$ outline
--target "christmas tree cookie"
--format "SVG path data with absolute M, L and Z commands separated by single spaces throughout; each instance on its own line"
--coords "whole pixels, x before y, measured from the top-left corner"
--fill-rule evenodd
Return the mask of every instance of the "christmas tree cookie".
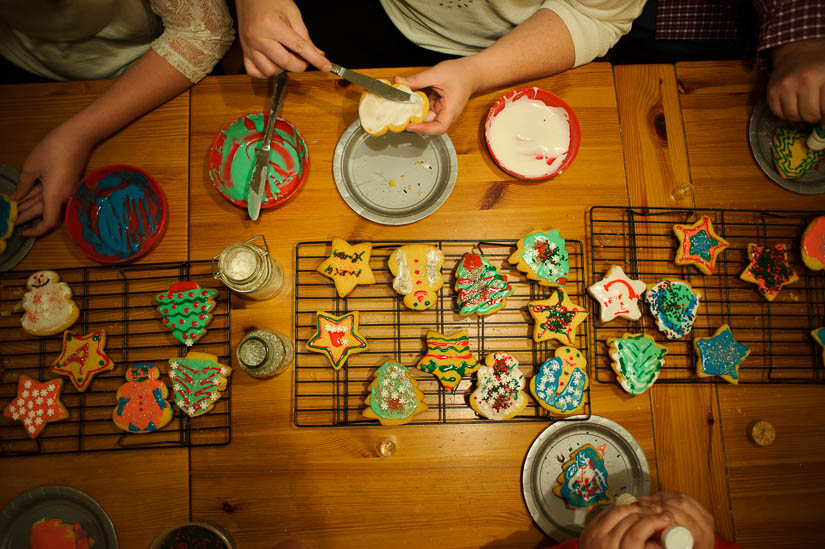
M 565 285 L 569 276 L 569 262 L 568 253 L 565 248 L 565 241 L 556 228 L 549 231 L 534 231 L 519 240 L 517 244 L 517 250 L 509 257 L 508 262 L 516 266 L 518 270 L 526 273 L 529 279 L 538 281 L 543 286 L 561 286 Z
M 657 344 L 651 337 L 643 333 L 635 334 L 626 333 L 620 338 L 608 339 L 609 355 L 612 360 L 611 366 L 616 374 L 619 383 L 623 389 L 633 396 L 641 394 L 657 380 L 661 368 L 664 364 L 664 356 L 667 352 L 666 348 Z
M 455 391 L 463 376 L 471 374 L 479 369 L 480 365 L 469 349 L 469 339 L 466 330 L 461 330 L 448 336 L 432 330 L 428 330 L 426 340 L 427 350 L 425 356 L 418 362 L 418 369 L 430 373 L 438 377 L 443 386 L 450 391 Z
M 56 334 L 70 327 L 77 319 L 79 315 L 79 310 L 76 304 L 72 299 L 72 291 L 68 284 L 60 281 L 60 277 L 55 271 L 44 270 L 33 273 L 27 280 L 28 291 L 23 296 L 22 305 L 25 312 L 21 319 L 21 324 L 24 330 L 30 334 L 40 336 L 46 336 Z
M 444 255 L 442 251 L 428 244 L 412 244 L 402 246 L 394 251 L 388 259 L 388 265 L 391 272 L 394 276 L 393 283 L 393 289 L 404 297 L 403 301 L 406 307 L 412 310 L 422 311 L 427 309 L 436 302 L 437 292 L 443 285 L 444 281 L 440 270 L 444 261 Z
M 570 460 L 562 464 L 562 471 L 557 480 L 557 484 L 553 489 L 554 494 L 565 501 L 566 505 L 572 509 L 592 509 L 601 505 L 609 504 L 612 500 L 609 491 L 608 475 L 603 454 L 603 447 L 596 449 L 590 444 L 585 444 L 574 451 L 570 456 Z
M 796 125 L 787 124 L 777 128 L 772 139 L 773 161 L 779 175 L 785 179 L 795 179 L 803 176 L 820 163 L 825 155 L 825 151 L 815 151 L 808 148 L 806 142 L 810 130 Z
M 175 404 L 185 413 L 191 417 L 195 417 L 205 414 L 211 410 L 226 388 L 228 383 L 228 377 L 232 372 L 231 368 L 218 362 L 218 358 L 213 354 L 190 351 L 185 358 L 176 358 L 169 361 L 170 367 L 169 376 L 172 380 L 175 393 Z
M 213 316 L 208 313 L 214 309 L 215 305 L 213 298 L 217 294 L 216 290 L 201 288 L 196 282 L 185 281 L 172 284 L 168 292 L 157 294 L 155 299 L 160 305 L 158 309 L 164 319 L 164 323 L 172 330 L 173 336 L 188 347 L 192 346 L 196 341 L 206 333 L 206 326 Z
M 6 240 L 12 235 L 17 215 L 17 203 L 11 200 L 8 195 L 0 192 L 0 255 L 6 250 Z
M 556 415 L 569 415 L 580 412 L 584 409 L 586 389 L 589 385 L 585 359 L 581 352 L 571 346 L 563 346 L 556 349 L 554 358 L 549 359 L 542 364 L 535 376 L 531 378 L 529 388 L 531 393 L 541 406 Z
M 733 384 L 737 384 L 739 377 L 738 373 L 740 365 L 750 353 L 750 348 L 738 342 L 734 338 L 730 328 L 726 323 L 719 327 L 711 338 L 696 338 L 693 343 L 698 355 L 697 367 L 697 376 L 702 377 L 708 377 L 716 375 Z
M 375 283 L 374 275 L 369 265 L 372 248 L 372 243 L 367 242 L 353 245 L 338 237 L 332 237 L 332 251 L 330 256 L 315 269 L 323 275 L 333 280 L 339 297 L 345 297 L 359 284 L 371 284 Z
M 350 356 L 367 350 L 368 344 L 358 331 L 359 323 L 359 312 L 355 311 L 339 315 L 318 311 L 316 315 L 316 330 L 313 336 L 307 341 L 307 350 L 315 352 L 325 354 L 336 370 L 340 369 L 346 362 Z
M 691 225 L 674 225 L 673 230 L 680 243 L 676 251 L 675 262 L 680 265 L 693 264 L 706 275 L 714 274 L 716 260 L 719 254 L 729 247 L 729 243 L 715 232 L 709 217 L 705 216 Z
M 173 416 L 171 405 L 165 400 L 168 395 L 168 390 L 164 382 L 160 378 L 160 372 L 154 365 L 147 363 L 141 363 L 126 369 L 126 376 L 127 382 L 118 389 L 116 395 L 117 405 L 113 412 L 113 420 L 116 426 L 125 431 L 133 433 L 146 433 L 159 430 L 169 423 Z
M 533 338 L 536 342 L 548 341 L 554 339 L 566 345 L 573 345 L 577 328 L 586 318 L 589 312 L 584 307 L 574 304 L 563 290 L 559 289 L 548 299 L 528 302 L 528 310 L 535 322 Z
M 62 380 L 52 380 L 44 383 L 40 383 L 22 374 L 18 380 L 17 396 L 4 408 L 3 415 L 14 420 L 22 422 L 29 437 L 33 439 L 37 437 L 49 422 L 58 421 L 69 417 L 69 413 L 60 401 L 60 394 L 62 386 Z
M 487 261 L 483 256 L 472 253 L 465 253 L 459 262 L 456 271 L 456 281 L 455 288 L 458 294 L 459 313 L 466 316 L 475 313 L 482 315 L 492 314 L 504 306 L 506 298 L 513 294 L 513 289 L 508 282 L 507 276 L 502 274 L 498 268 Z
M 801 253 L 803 261 L 807 268 L 814 271 L 825 269 L 825 216 L 819 216 L 809 223 L 804 232 L 801 239 Z
M 588 292 L 601 305 L 601 322 L 608 322 L 618 317 L 622 317 L 632 320 L 637 320 L 642 316 L 639 307 L 639 300 L 646 288 L 644 281 L 631 279 L 626 275 L 621 266 L 612 265 L 602 280 L 588 287 Z
M 481 366 L 477 373 L 477 387 L 470 397 L 470 404 L 474 411 L 484 417 L 494 420 L 507 420 L 519 414 L 527 405 L 526 394 L 523 390 L 525 386 L 525 377 L 518 367 L 518 362 L 512 355 L 505 353 L 488 354 L 485 360 L 485 366 Z
M 694 324 L 701 294 L 693 291 L 690 285 L 684 281 L 672 279 L 666 279 L 649 287 L 645 294 L 650 312 L 657 321 L 658 329 L 664 333 L 670 339 L 681 338 L 690 332 Z
M 110 357 L 103 351 L 106 340 L 106 330 L 99 330 L 90 334 L 82 336 L 66 331 L 63 336 L 63 346 L 61 354 L 50 367 L 51 371 L 59 374 L 68 376 L 73 385 L 81 392 L 85 391 L 96 374 L 114 369 L 114 364 Z
M 789 263 L 786 248 L 784 244 L 761 246 L 750 243 L 748 247 L 749 264 L 740 276 L 741 280 L 756 284 L 759 292 L 767 301 L 772 301 L 779 293 L 784 285 L 796 282 L 799 278 Z
M 364 417 L 371 419 L 377 419 L 383 425 L 399 425 L 409 423 L 415 415 L 426 411 L 428 407 L 423 401 L 423 394 L 418 390 L 416 382 L 407 368 L 397 362 L 387 361 L 375 372 L 375 378 L 368 387 L 369 394 L 365 402 L 367 407 L 363 412 Z

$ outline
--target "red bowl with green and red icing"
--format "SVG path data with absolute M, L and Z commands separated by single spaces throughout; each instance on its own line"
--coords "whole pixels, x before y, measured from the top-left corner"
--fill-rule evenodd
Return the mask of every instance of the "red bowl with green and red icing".
M 213 142 L 209 152 L 209 176 L 216 189 L 227 201 L 246 210 L 250 183 L 253 175 L 256 152 L 262 148 L 268 115 L 257 113 L 237 119 L 226 125 Z M 306 143 L 297 128 L 287 120 L 278 117 L 275 124 L 271 143 L 269 176 L 263 187 L 261 209 L 271 208 L 284 203 L 295 195 L 305 182 L 309 169 L 309 157 Z

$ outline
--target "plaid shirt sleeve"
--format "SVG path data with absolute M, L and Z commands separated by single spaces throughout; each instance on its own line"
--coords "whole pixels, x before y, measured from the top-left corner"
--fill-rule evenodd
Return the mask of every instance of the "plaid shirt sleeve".
M 760 26 L 758 51 L 761 52 L 767 49 L 802 40 L 821 38 L 825 38 L 825 0 L 752 0 L 760 16 Z

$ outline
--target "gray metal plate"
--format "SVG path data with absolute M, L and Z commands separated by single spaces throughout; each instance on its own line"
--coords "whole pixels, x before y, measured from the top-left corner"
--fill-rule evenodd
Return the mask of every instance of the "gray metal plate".
M 767 104 L 763 98 L 755 107 L 750 119 L 749 128 L 749 141 L 752 153 L 757 163 L 765 174 L 773 181 L 782 187 L 795 193 L 812 195 L 825 193 L 825 162 L 820 163 L 817 167 L 800 178 L 792 179 L 784 179 L 778 173 L 773 163 L 772 138 L 778 126 L 784 123 L 773 116 Z
M 530 514 L 540 528 L 549 536 L 560 542 L 577 537 L 585 525 L 605 507 L 598 507 L 592 510 L 576 510 L 568 508 L 563 500 L 555 495 L 552 490 L 557 484 L 557 478 L 562 472 L 562 465 L 579 446 L 590 444 L 597 448 L 605 444 L 604 456 L 610 492 L 614 498 L 623 493 L 630 493 L 637 497 L 650 494 L 650 475 L 646 457 L 636 441 L 628 431 L 615 422 L 601 416 L 593 416 L 587 421 L 557 421 L 540 434 L 530 448 L 524 462 L 522 478 L 523 494 Z
M 9 503 L 0 514 L 0 549 L 16 549 L 29 547 L 30 533 L 33 524 L 42 519 L 59 519 L 68 523 L 79 523 L 90 537 L 94 539 L 94 549 L 116 549 L 118 545 L 115 529 L 109 517 L 96 501 L 81 491 L 66 486 L 46 486 L 31 490 L 22 494 Z
M 20 262 L 34 245 L 35 241 L 35 237 L 26 237 L 22 236 L 22 231 L 35 226 L 42 219 L 38 217 L 22 225 L 15 227 L 11 236 L 6 242 L 6 248 L 0 256 L 0 272 L 5 272 L 10 270 Z M 0 192 L 9 195 L 16 189 L 19 178 L 19 173 L 13 168 L 4 164 L 0 164 Z
M 371 136 L 363 131 L 357 119 L 343 133 L 337 144 L 333 159 L 333 175 L 339 192 L 347 204 L 358 214 L 367 219 L 386 225 L 400 225 L 412 223 L 428 216 L 434 212 L 446 201 L 455 185 L 457 173 L 457 156 L 451 140 L 446 134 L 439 136 L 427 136 L 411 132 L 387 133 L 379 137 Z

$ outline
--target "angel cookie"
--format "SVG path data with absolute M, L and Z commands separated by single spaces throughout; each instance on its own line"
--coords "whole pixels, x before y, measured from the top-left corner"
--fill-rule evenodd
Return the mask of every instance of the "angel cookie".
M 18 380 L 17 395 L 6 407 L 3 412 L 6 417 L 22 422 L 29 437 L 33 439 L 37 437 L 49 422 L 62 420 L 69 417 L 69 413 L 60 401 L 60 394 L 62 386 L 62 380 L 52 380 L 44 383 L 40 383 L 22 374 Z
M 155 431 L 165 426 L 173 417 L 171 405 L 165 400 L 168 395 L 168 390 L 165 384 L 160 378 L 160 372 L 154 365 L 147 363 L 141 363 L 126 369 L 126 383 L 120 386 L 116 394 L 117 405 L 113 412 L 113 421 L 117 427 L 125 431 L 133 433 L 146 433 Z
M 13 234 L 14 226 L 17 216 L 17 203 L 13 201 L 5 193 L 0 193 L 0 255 L 6 250 L 6 240 Z
M 407 308 L 420 311 L 427 309 L 435 303 L 437 296 L 436 292 L 442 287 L 444 282 L 440 271 L 444 261 L 444 255 L 442 251 L 427 244 L 412 244 L 402 246 L 394 251 L 388 259 L 388 266 L 394 277 L 392 287 L 398 293 L 405 296 L 403 301 Z
M 756 284 L 758 290 L 768 301 L 772 301 L 778 294 L 784 285 L 796 282 L 799 278 L 789 263 L 786 248 L 784 244 L 761 246 L 750 243 L 748 247 L 749 264 L 739 277 L 743 280 Z
M 801 239 L 801 253 L 803 261 L 807 268 L 814 271 L 825 269 L 825 216 L 819 216 L 809 223 L 804 232 Z
M 184 412 L 191 417 L 195 417 L 205 414 L 211 410 L 226 388 L 232 369 L 226 365 L 218 363 L 218 357 L 208 353 L 189 351 L 185 358 L 178 358 L 169 360 L 170 368 L 168 375 L 173 382 L 173 388 L 175 392 L 175 404 Z
M 375 378 L 368 387 L 369 395 L 364 403 L 368 406 L 363 412 L 364 417 L 379 420 L 382 425 L 398 425 L 409 423 L 415 415 L 425 411 L 429 408 L 423 401 L 424 395 L 418 390 L 416 382 L 406 367 L 396 362 L 386 361 L 375 373 Z
M 426 340 L 427 349 L 426 353 L 416 366 L 421 370 L 432 374 L 438 377 L 443 386 L 450 391 L 455 391 L 463 376 L 471 374 L 479 369 L 480 365 L 469 349 L 469 339 L 466 330 L 461 330 L 450 335 L 445 335 L 432 330 L 428 330 Z
M 486 355 L 485 366 L 481 366 L 477 373 L 477 387 L 470 397 L 470 405 L 479 415 L 494 420 L 507 420 L 519 414 L 527 405 L 526 394 L 523 390 L 525 386 L 525 377 L 518 367 L 518 362 L 512 355 L 505 353 L 495 353 Z
M 726 323 L 716 330 L 713 336 L 706 338 L 696 338 L 693 343 L 698 355 L 697 368 L 697 376 L 702 377 L 708 377 L 716 375 L 733 384 L 737 384 L 739 379 L 739 366 L 747 357 L 750 353 L 750 349 L 734 339 L 730 328 Z
M 513 294 L 513 289 L 508 282 L 507 276 L 502 274 L 498 268 L 487 261 L 483 256 L 472 253 L 465 253 L 459 262 L 456 271 L 456 282 L 455 287 L 458 297 L 459 313 L 466 316 L 475 313 L 482 315 L 492 314 L 504 306 L 506 298 Z
M 655 382 L 664 363 L 664 356 L 667 352 L 666 348 L 655 343 L 653 338 L 643 333 L 635 334 L 626 333 L 620 338 L 613 338 L 606 340 L 609 347 L 609 355 L 612 361 L 611 365 L 622 388 L 633 396 L 641 394 Z
M 340 369 L 346 362 L 350 356 L 367 350 L 369 343 L 358 333 L 359 321 L 359 312 L 355 311 L 339 315 L 318 311 L 316 315 L 316 333 L 307 341 L 307 349 L 314 352 L 325 354 L 336 370 Z
M 532 232 L 518 241 L 516 251 L 509 257 L 508 262 L 516 266 L 518 270 L 526 273 L 529 279 L 538 281 L 543 286 L 561 286 L 565 285 L 569 276 L 569 262 L 568 253 L 565 248 L 565 241 L 556 228 L 549 231 L 536 230 Z
M 191 281 L 184 281 L 172 284 L 168 291 L 156 295 L 155 300 L 161 305 L 157 308 L 164 318 L 164 322 L 178 341 L 190 347 L 201 337 L 206 333 L 206 327 L 212 318 L 211 312 L 215 306 L 214 296 L 218 294 L 214 289 L 202 288 L 196 283 Z
M 60 277 L 55 271 L 44 270 L 33 273 L 27 280 L 28 291 L 24 294 L 22 304 L 25 312 L 21 319 L 21 323 L 24 330 L 32 335 L 45 336 L 56 334 L 70 327 L 77 319 L 79 315 L 79 310 L 76 304 L 72 299 L 72 291 L 68 284 L 60 281 Z
M 571 346 L 574 342 L 577 328 L 586 318 L 588 314 L 587 309 L 573 303 L 563 290 L 557 289 L 549 299 L 528 302 L 528 310 L 535 322 L 533 339 L 537 342 L 546 341 L 554 339 Z
M 585 359 L 581 352 L 571 346 L 563 346 L 556 349 L 554 358 L 549 359 L 542 364 L 535 376 L 531 378 L 529 388 L 531 393 L 542 407 L 557 415 L 568 415 L 581 412 L 584 407 L 586 390 L 589 385 Z
M 710 275 L 714 273 L 716 260 L 719 254 L 729 247 L 729 243 L 715 232 L 709 217 L 705 216 L 691 225 L 674 225 L 673 230 L 679 241 L 679 245 L 676 251 L 675 262 L 680 265 L 694 264 L 704 275 Z
M 603 445 L 598 449 L 589 444 L 585 444 L 576 449 L 570 456 L 570 460 L 562 464 L 562 471 L 557 480 L 557 484 L 553 489 L 553 493 L 564 501 L 569 508 L 576 509 L 592 509 L 601 505 L 609 504 L 612 500 L 609 491 L 608 475 L 605 463 Z
M 658 329 L 664 333 L 670 339 L 681 338 L 690 332 L 694 324 L 701 294 L 694 291 L 688 283 L 680 280 L 666 279 L 649 287 L 645 294 L 645 298 L 648 304 L 650 312 L 657 321 Z
M 608 322 L 618 317 L 622 317 L 632 320 L 637 320 L 642 316 L 639 307 L 639 300 L 646 288 L 644 281 L 631 279 L 626 275 L 621 266 L 613 265 L 602 280 L 588 287 L 588 292 L 601 305 L 601 322 Z
M 104 351 L 106 336 L 105 330 L 99 330 L 84 336 L 67 331 L 63 334 L 63 346 L 61 354 L 50 367 L 51 371 L 59 374 L 68 376 L 71 382 L 80 392 L 84 392 L 88 387 L 96 374 L 114 369 L 114 363 Z
M 353 245 L 338 237 L 332 237 L 332 251 L 330 256 L 315 269 L 323 275 L 333 280 L 339 297 L 345 297 L 359 284 L 371 284 L 375 283 L 374 275 L 369 265 L 372 248 L 372 243 L 367 242 Z

